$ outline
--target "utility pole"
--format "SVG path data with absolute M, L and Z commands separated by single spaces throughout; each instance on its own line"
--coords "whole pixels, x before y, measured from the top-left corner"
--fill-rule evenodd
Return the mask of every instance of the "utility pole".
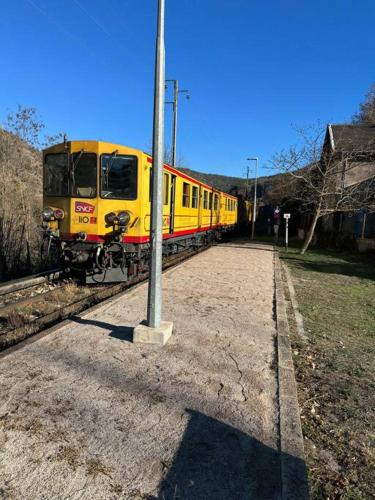
M 165 89 L 165 58 L 164 35 L 165 0 L 158 0 L 158 11 L 155 69 L 153 136 L 152 188 L 151 207 L 151 223 L 150 238 L 151 254 L 148 292 L 147 325 L 141 324 L 134 329 L 133 338 L 134 342 L 155 343 L 165 345 L 172 332 L 173 326 L 171 322 L 161 322 L 162 296 L 161 290 L 162 268 L 162 245 L 163 237 L 162 202 L 164 151 L 164 111 Z
M 178 107 L 178 97 L 180 93 L 186 93 L 186 98 L 190 99 L 189 90 L 185 89 L 183 90 L 179 90 L 178 80 L 174 79 L 170 79 L 165 82 L 173 82 L 174 94 L 173 101 L 166 102 L 166 104 L 173 104 L 173 119 L 172 142 L 172 166 L 176 167 L 176 162 L 177 140 L 177 129 Z
M 256 214 L 257 206 L 257 190 L 258 170 L 258 157 L 250 157 L 252 158 L 247 158 L 247 160 L 256 162 L 255 173 L 254 193 L 253 202 L 252 223 L 252 228 L 251 237 L 252 241 L 254 239 L 255 231 Z
M 245 200 L 247 200 L 248 196 L 249 180 L 249 174 L 250 168 L 248 164 L 246 167 L 246 187 L 245 196 Z

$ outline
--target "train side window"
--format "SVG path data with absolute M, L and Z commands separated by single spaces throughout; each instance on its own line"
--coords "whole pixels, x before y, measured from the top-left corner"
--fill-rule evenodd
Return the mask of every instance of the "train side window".
M 198 187 L 194 186 L 192 188 L 192 208 L 198 208 Z
M 169 197 L 169 174 L 165 173 L 163 175 L 163 201 L 164 205 L 168 205 Z
M 218 197 L 215 193 L 214 198 L 214 210 L 217 210 L 218 208 Z
M 190 184 L 185 182 L 183 182 L 183 191 L 182 206 L 185 207 L 190 207 Z
M 208 209 L 208 193 L 205 189 L 203 195 L 203 207 L 204 209 Z

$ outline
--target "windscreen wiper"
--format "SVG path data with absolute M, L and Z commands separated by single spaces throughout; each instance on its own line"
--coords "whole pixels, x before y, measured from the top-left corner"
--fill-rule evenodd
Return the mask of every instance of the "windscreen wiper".
M 107 163 L 105 171 L 105 185 L 108 189 L 108 183 L 109 173 L 115 159 L 118 153 L 118 150 L 115 150 L 110 156 L 107 160 Z
M 84 152 L 84 149 L 81 149 L 81 150 L 78 155 L 78 156 L 74 162 L 74 160 L 72 161 L 71 174 L 72 185 L 74 186 L 75 184 L 75 169 L 77 166 Z

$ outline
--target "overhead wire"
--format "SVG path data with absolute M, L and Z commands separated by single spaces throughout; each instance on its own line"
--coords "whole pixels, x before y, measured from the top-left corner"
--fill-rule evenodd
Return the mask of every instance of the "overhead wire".
M 73 4 L 74 2 L 80 10 L 101 30 L 108 36 L 110 37 L 111 36 L 110 34 L 103 25 L 96 20 L 82 5 L 78 0 L 72 0 Z
M 48 19 L 48 21 L 57 27 L 64 35 L 73 40 L 81 45 L 81 47 L 88 51 L 91 55 L 95 55 L 93 51 L 86 45 L 84 41 L 80 39 L 77 35 L 72 33 L 63 27 L 51 16 L 34 1 L 36 0 L 24 0 L 41 14 Z

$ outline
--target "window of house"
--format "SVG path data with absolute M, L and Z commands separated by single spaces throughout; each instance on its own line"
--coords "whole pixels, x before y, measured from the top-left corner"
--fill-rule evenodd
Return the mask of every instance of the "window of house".
M 183 184 L 183 194 L 182 203 L 183 207 L 189 207 L 190 205 L 190 184 L 189 184 L 185 182 Z
M 204 209 L 208 209 L 208 193 L 205 189 L 203 195 L 203 207 Z
M 192 188 L 192 208 L 198 208 L 198 187 L 194 186 Z
M 169 197 L 169 174 L 165 173 L 163 175 L 163 200 L 164 205 L 168 205 Z

